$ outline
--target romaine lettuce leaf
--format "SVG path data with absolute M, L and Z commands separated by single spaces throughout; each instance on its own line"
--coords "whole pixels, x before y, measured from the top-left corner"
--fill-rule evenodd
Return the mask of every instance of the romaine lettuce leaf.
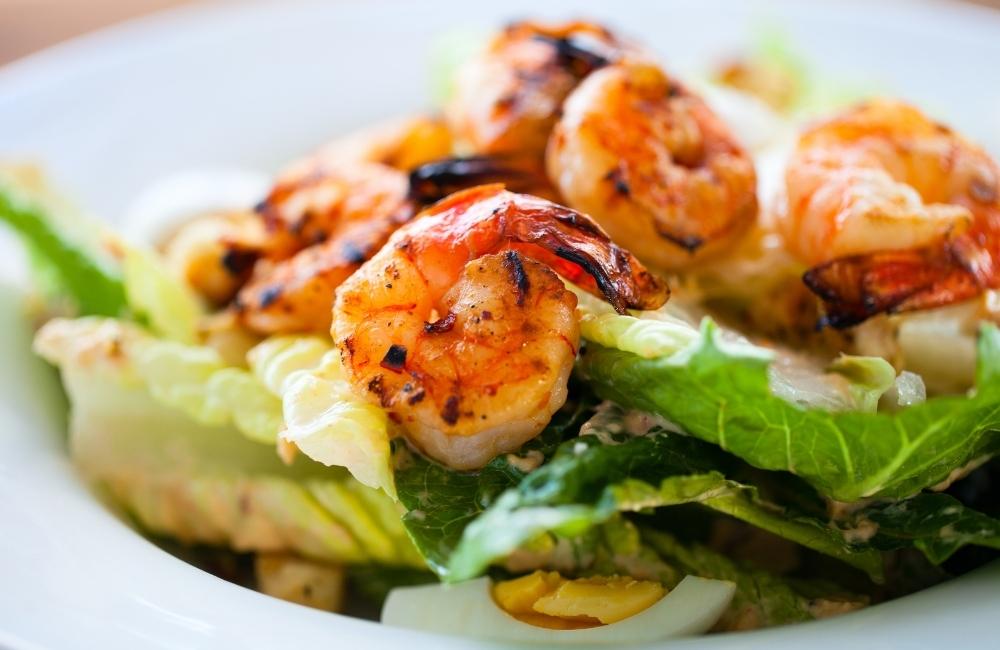
M 729 608 L 715 628 L 722 631 L 759 628 L 810 620 L 863 607 L 867 602 L 866 598 L 851 594 L 841 594 L 837 589 L 821 584 L 811 585 L 811 592 L 819 591 L 823 596 L 802 593 L 795 583 L 766 571 L 740 563 L 700 545 L 681 543 L 668 533 L 643 528 L 641 532 L 643 543 L 660 555 L 663 560 L 674 565 L 682 572 L 699 576 L 732 581 L 737 585 L 737 591 Z
M 663 327 L 659 321 L 644 323 L 631 316 L 584 316 L 580 331 L 589 342 L 577 368 L 600 396 L 629 407 L 662 415 L 693 436 L 712 443 L 762 469 L 787 471 L 800 476 L 826 496 L 847 502 L 873 497 L 905 497 L 937 483 L 970 460 L 995 453 L 1000 447 L 1000 331 L 994 326 L 984 326 L 980 334 L 977 390 L 969 397 L 940 397 L 890 413 L 838 412 L 802 408 L 774 395 L 769 378 L 770 352 L 744 342 L 727 340 L 711 321 L 706 320 L 699 331 L 681 332 L 684 325 L 673 323 Z
M 761 499 L 754 487 L 730 480 L 720 471 L 735 466 L 719 449 L 693 438 L 656 429 L 644 435 L 633 436 L 611 433 L 588 433 L 563 443 L 551 461 L 499 496 L 489 508 L 465 528 L 460 542 L 451 555 L 443 576 L 448 580 L 460 581 L 476 576 L 488 566 L 540 534 L 550 531 L 569 536 L 577 535 L 623 511 L 635 512 L 663 506 L 696 503 L 732 516 L 860 568 L 878 580 L 881 576 L 881 559 L 874 550 L 848 542 L 828 521 L 799 514 Z
M 129 316 L 147 326 L 158 335 L 186 343 L 195 342 L 198 321 L 203 314 L 202 304 L 192 290 L 170 274 L 156 251 L 126 243 L 99 223 L 79 213 L 53 193 L 38 170 L 23 168 L 0 168 L 0 219 L 12 227 L 21 237 L 28 251 L 38 286 L 49 301 L 68 300 L 75 314 L 120 317 Z
M 129 244 L 119 240 L 114 244 L 122 251 L 121 270 L 127 303 L 132 313 L 155 333 L 168 339 L 190 344 L 196 342 L 198 323 L 204 313 L 203 305 L 192 289 L 171 275 L 156 251 Z
M 163 404 L 179 410 L 203 425 L 218 426 L 232 424 L 249 439 L 274 446 L 280 435 L 303 451 L 309 457 L 324 464 L 346 467 L 363 485 L 383 489 L 394 498 L 390 459 L 388 424 L 384 411 L 354 397 L 342 375 L 338 356 L 329 342 L 315 337 L 274 337 L 259 344 L 248 353 L 249 370 L 227 366 L 215 349 L 155 338 L 135 325 L 118 320 L 92 317 L 75 319 L 55 319 L 44 325 L 36 341 L 36 350 L 55 365 L 63 365 L 83 348 L 94 349 L 103 345 L 114 352 L 113 361 Z
M 940 564 L 965 545 L 983 546 L 1000 550 L 1000 520 L 969 508 L 950 495 L 941 493 L 923 493 L 905 500 L 880 502 L 867 505 L 852 516 L 851 528 L 870 536 L 870 543 L 877 548 L 889 550 L 912 545 L 922 551 L 931 562 Z
M 339 353 L 331 352 L 326 356 L 318 369 L 300 376 L 291 385 L 283 397 L 283 405 L 286 427 L 281 434 L 282 438 L 293 443 L 309 457 L 324 464 L 345 467 L 362 483 L 370 487 L 383 490 L 392 498 L 397 497 L 392 473 L 389 425 L 388 418 L 384 410 L 356 397 L 350 385 L 342 375 Z
M 497 457 L 477 473 L 459 472 L 438 464 L 422 456 L 410 453 L 401 446 L 397 448 L 395 482 L 400 500 L 407 510 L 403 522 L 409 535 L 431 568 L 440 574 L 447 573 L 448 559 L 459 540 L 465 527 L 489 506 L 500 493 L 517 484 L 536 466 L 551 455 L 564 438 L 575 434 L 581 425 L 590 415 L 591 402 L 584 399 L 569 403 L 555 415 L 545 430 L 516 453 Z
M 0 177 L 0 220 L 6 223 L 18 233 L 29 251 L 33 266 L 40 275 L 40 283 L 48 294 L 59 292 L 71 301 L 79 313 L 108 316 L 120 316 L 128 310 L 124 284 L 113 268 L 91 251 L 85 238 L 71 235 L 51 217 L 36 192 L 25 191 L 19 185 L 16 189 L 11 179 Z
M 330 562 L 372 562 L 420 567 L 422 563 L 403 530 L 395 504 L 382 494 L 359 484 L 342 469 L 325 467 L 300 455 L 290 466 L 278 459 L 273 447 L 254 443 L 223 418 L 211 423 L 191 417 L 199 403 L 190 392 L 178 391 L 167 400 L 152 395 L 150 384 L 136 369 L 145 334 L 133 325 L 105 319 L 94 318 L 52 322 L 39 333 L 35 346 L 41 355 L 59 366 L 71 403 L 70 448 L 74 462 L 84 475 L 149 531 L 193 543 L 224 545 L 240 551 L 286 551 Z M 175 387 L 200 378 L 198 364 L 183 369 Z M 242 408 L 250 408 L 261 396 L 243 396 Z M 280 402 L 261 385 L 259 390 L 280 408 Z M 177 350 L 180 344 L 154 341 L 153 350 L 167 344 Z M 171 355 L 164 353 L 157 363 L 166 363 Z M 256 382 L 248 371 L 243 376 Z
M 326 465 L 346 467 L 361 484 L 382 490 L 395 500 L 396 492 L 392 474 L 389 422 L 384 410 L 357 397 L 346 377 L 338 352 L 327 342 L 315 338 L 277 337 L 257 346 L 248 354 L 253 370 L 273 393 L 281 398 L 285 425 L 280 434 L 282 439 L 294 445 L 312 459 Z
M 203 425 L 222 426 L 231 423 L 249 439 L 273 445 L 282 426 L 281 402 L 249 371 L 226 366 L 214 349 L 155 338 L 134 324 L 119 320 L 96 317 L 74 319 L 52 319 L 39 331 L 35 346 L 38 353 L 52 363 L 61 367 L 78 359 L 86 352 L 92 364 L 111 367 L 145 389 L 151 397 L 164 405 L 177 409 Z
M 899 387 L 893 365 L 881 357 L 843 355 L 823 369 L 806 356 L 788 351 L 779 352 L 753 345 L 737 333 L 720 329 L 718 342 L 735 355 L 752 357 L 769 362 L 768 377 L 771 392 L 786 401 L 804 408 L 815 408 L 830 411 L 875 411 L 882 396 Z M 578 312 L 581 318 L 581 331 L 585 340 L 650 358 L 670 356 L 696 345 L 699 338 L 699 331 L 694 320 L 681 308 L 669 303 L 658 311 L 635 312 L 638 316 L 620 316 L 605 302 L 568 285 L 578 297 Z

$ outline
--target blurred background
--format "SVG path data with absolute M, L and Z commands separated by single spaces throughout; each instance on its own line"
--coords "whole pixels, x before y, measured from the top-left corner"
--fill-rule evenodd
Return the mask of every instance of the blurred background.
M 111 24 L 171 7 L 205 0 L 0 0 L 0 65 L 58 42 Z M 944 0 L 954 2 L 970 2 L 1000 9 L 1000 0 Z

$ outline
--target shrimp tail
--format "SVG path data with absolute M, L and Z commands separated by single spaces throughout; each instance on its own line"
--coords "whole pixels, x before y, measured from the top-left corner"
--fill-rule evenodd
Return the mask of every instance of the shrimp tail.
M 512 157 L 499 155 L 456 157 L 442 159 L 423 164 L 412 170 L 409 175 L 409 198 L 420 204 L 426 205 L 440 200 L 457 191 L 480 185 L 502 183 L 514 192 L 529 192 L 547 182 L 544 172 L 540 167 L 516 160 Z
M 599 68 L 609 65 L 621 57 L 620 48 L 597 39 L 584 36 L 568 34 L 561 36 L 553 36 L 545 34 L 534 34 L 532 39 L 550 44 L 555 50 L 557 63 L 577 77 L 582 78 Z M 611 40 L 612 36 L 608 32 L 604 38 Z
M 668 300 L 670 293 L 667 284 L 650 273 L 628 252 L 613 243 L 599 226 L 586 216 L 575 211 L 550 204 L 545 210 L 547 218 L 529 211 L 512 223 L 512 238 L 516 241 L 534 244 L 550 255 L 541 255 L 555 270 L 575 283 L 590 289 L 588 275 L 601 295 L 620 313 L 625 313 L 627 309 L 656 309 Z
M 588 216 L 538 197 L 504 191 L 502 184 L 477 187 L 454 194 L 429 209 L 425 214 L 437 214 L 454 223 L 450 230 L 453 236 L 481 254 L 505 248 L 513 249 L 548 265 L 569 280 L 594 293 L 600 293 L 620 314 L 629 309 L 656 309 L 668 300 L 670 292 L 666 283 L 647 271 L 633 255 L 614 244 L 606 233 Z
M 839 258 L 812 268 L 803 275 L 804 283 L 825 302 L 826 312 L 820 323 L 839 329 L 850 327 L 880 313 L 897 313 L 942 306 L 973 298 L 986 288 L 995 286 L 995 253 L 977 245 L 970 237 L 962 236 L 942 246 L 900 251 L 890 251 Z

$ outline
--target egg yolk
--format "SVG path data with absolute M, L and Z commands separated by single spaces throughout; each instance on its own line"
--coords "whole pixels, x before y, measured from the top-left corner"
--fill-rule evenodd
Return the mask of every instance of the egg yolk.
M 618 622 L 644 610 L 662 598 L 666 592 L 660 583 L 618 576 L 581 578 L 572 580 L 564 578 L 557 572 L 536 571 L 532 574 L 494 584 L 492 594 L 495 602 L 509 614 L 526 623 L 553 629 L 579 629 Z

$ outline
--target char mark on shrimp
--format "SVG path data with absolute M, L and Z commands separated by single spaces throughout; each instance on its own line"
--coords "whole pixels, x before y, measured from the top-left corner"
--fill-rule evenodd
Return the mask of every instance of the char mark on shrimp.
M 459 418 L 459 397 L 455 395 L 451 395 L 446 399 L 445 404 L 441 411 L 441 416 L 443 421 L 450 425 L 456 424 Z
M 244 250 L 237 248 L 228 248 L 220 259 L 221 264 L 232 276 L 240 276 L 249 271 L 258 258 L 257 251 Z
M 380 364 L 381 367 L 394 372 L 400 372 L 405 368 L 407 353 L 407 347 L 397 344 L 392 344 L 385 354 Z
M 531 170 L 504 156 L 470 156 L 448 158 L 427 163 L 413 169 L 409 175 L 409 197 L 415 202 L 426 205 L 437 201 L 457 191 L 480 185 L 501 182 L 516 192 L 540 185 L 543 179 L 540 170 Z
M 555 51 L 557 64 L 570 72 L 576 77 L 581 78 L 596 70 L 612 63 L 619 57 L 615 48 L 594 38 L 588 38 L 582 35 L 571 35 L 555 37 L 545 34 L 535 34 L 531 38 L 551 45 Z
M 825 313 L 820 324 L 842 329 L 856 325 L 880 313 L 896 313 L 942 306 L 973 297 L 990 285 L 978 278 L 956 258 L 954 247 L 950 246 L 859 255 L 836 259 L 808 270 L 803 276 L 803 283 L 825 303 Z
M 705 238 L 694 235 L 677 235 L 670 233 L 664 232 L 658 229 L 658 232 L 665 238 L 679 246 L 690 253 L 694 253 L 705 244 Z
M 283 287 L 280 285 L 273 285 L 264 289 L 260 294 L 259 307 L 262 309 L 266 309 L 277 301 L 281 296 L 283 292 Z
M 509 274 L 516 293 L 516 303 L 519 307 L 523 305 L 530 286 L 528 277 L 523 266 L 520 256 L 514 251 L 508 251 L 505 254 L 503 263 Z
M 447 332 L 452 330 L 456 322 L 457 315 L 453 312 L 449 312 L 446 316 L 435 321 L 425 323 L 423 328 L 425 333 L 432 334 L 438 334 Z
M 604 178 L 608 181 L 612 183 L 617 194 L 627 197 L 631 192 L 630 186 L 624 177 L 624 173 L 620 167 L 615 167 L 609 171 Z

